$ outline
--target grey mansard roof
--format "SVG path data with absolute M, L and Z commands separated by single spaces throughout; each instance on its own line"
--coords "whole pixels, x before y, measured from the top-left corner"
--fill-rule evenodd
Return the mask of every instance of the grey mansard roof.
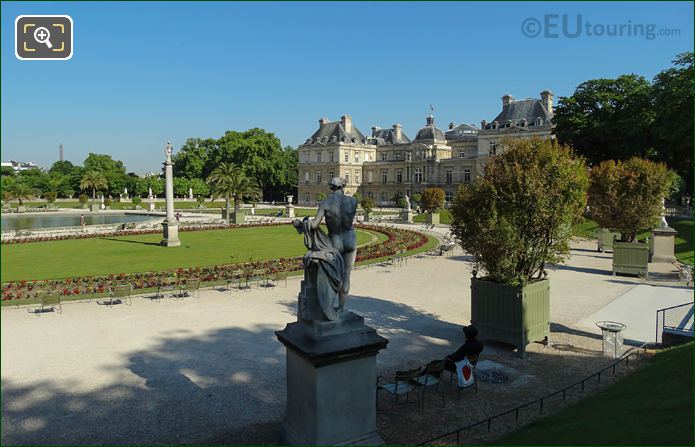
M 434 118 L 431 114 L 427 118 L 427 122 L 426 126 L 420 129 L 417 134 L 415 138 L 415 142 L 423 140 L 436 140 L 445 141 L 445 136 L 443 131 L 434 125 Z
M 445 134 L 447 140 L 454 140 L 475 139 L 480 129 L 473 125 L 463 123 L 459 125 L 451 128 L 446 131 Z
M 514 100 L 504 107 L 502 111 L 493 121 L 497 121 L 500 127 L 504 127 L 507 123 L 516 125 L 525 119 L 528 127 L 535 126 L 538 118 L 542 119 L 541 125 L 551 124 L 552 116 L 543 105 L 541 101 L 537 99 L 526 99 L 522 100 Z M 492 121 L 485 126 L 486 129 L 492 129 Z
M 340 121 L 335 121 L 333 122 L 328 122 L 320 126 L 320 128 L 307 140 L 305 144 L 314 144 L 323 143 L 323 144 L 340 142 L 353 143 L 366 143 L 366 138 L 353 124 L 350 132 L 347 133 Z
M 399 144 L 408 144 L 412 142 L 403 131 L 400 132 L 400 136 L 398 138 L 393 128 L 385 129 L 378 128 L 374 128 L 370 140 L 375 140 L 374 144 L 378 145 Z

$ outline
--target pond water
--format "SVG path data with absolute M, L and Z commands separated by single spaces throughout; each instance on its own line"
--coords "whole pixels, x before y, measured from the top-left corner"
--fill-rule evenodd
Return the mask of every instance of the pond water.
M 3 231 L 7 231 L 42 228 L 66 227 L 71 226 L 80 226 L 80 214 L 56 214 L 34 215 L 1 215 L 0 228 Z M 121 223 L 131 223 L 147 221 L 156 218 L 156 216 L 147 215 L 125 214 L 98 214 L 84 213 L 86 225 L 91 225 Z

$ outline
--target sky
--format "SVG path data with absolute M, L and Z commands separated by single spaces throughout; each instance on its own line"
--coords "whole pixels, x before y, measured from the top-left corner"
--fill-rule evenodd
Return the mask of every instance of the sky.
M 284 145 L 299 146 L 316 131 L 320 117 L 336 120 L 347 113 L 365 135 L 375 126 L 388 127 L 399 122 L 408 136 L 414 139 L 432 104 L 437 125 L 444 130 L 450 122 L 479 124 L 496 116 L 501 109 L 501 96 L 508 92 L 516 98 L 535 97 L 548 88 L 558 96 L 569 96 L 582 81 L 634 73 L 650 78 L 669 66 L 677 54 L 693 50 L 693 2 L 582 3 L 518 2 L 444 2 L 322 3 L 144 2 L 118 3 L 2 2 L 0 39 L 1 131 L 0 140 L 2 160 L 33 161 L 46 168 L 58 159 L 59 144 L 64 144 L 65 158 L 80 165 L 89 152 L 109 154 L 125 162 L 128 172 L 160 171 L 167 140 L 178 149 L 189 137 L 218 138 L 226 131 L 260 127 L 276 134 Z M 74 22 L 74 54 L 69 61 L 19 61 L 14 54 L 14 22 L 22 14 L 68 14 Z M 610 29 L 618 31 L 621 24 L 623 36 L 605 35 Z M 654 37 L 638 31 L 653 26 Z M 581 33 L 577 35 L 576 20 L 581 20 Z M 563 15 L 569 24 L 563 32 Z

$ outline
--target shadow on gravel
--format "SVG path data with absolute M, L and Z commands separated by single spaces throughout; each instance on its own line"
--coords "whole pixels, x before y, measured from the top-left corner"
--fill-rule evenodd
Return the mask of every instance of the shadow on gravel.
M 187 331 L 185 315 L 181 315 L 180 331 L 161 333 L 159 337 L 151 340 L 148 349 L 133 351 L 123 358 L 113 360 L 113 367 L 96 373 L 107 386 L 90 387 L 88 383 L 70 383 L 57 372 L 52 377 L 48 371 L 43 381 L 29 385 L 6 379 L 2 379 L 2 445 L 71 445 L 178 444 L 278 444 L 277 427 L 285 412 L 285 348 L 277 341 L 274 331 L 280 329 L 277 325 L 256 325 L 249 329 L 225 328 L 196 333 Z M 463 341 L 461 326 L 443 321 L 439 317 L 408 306 L 365 296 L 349 298 L 348 309 L 365 316 L 367 322 L 390 340 L 388 347 L 377 356 L 379 365 L 401 365 L 408 361 L 419 362 L 443 356 L 455 350 Z M 287 312 L 296 313 L 296 302 L 287 303 Z M 76 356 L 73 368 L 80 368 L 80 359 Z M 84 333 L 86 337 L 108 335 Z

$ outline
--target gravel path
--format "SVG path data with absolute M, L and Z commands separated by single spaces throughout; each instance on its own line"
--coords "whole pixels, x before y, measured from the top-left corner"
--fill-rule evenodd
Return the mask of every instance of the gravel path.
M 64 305 L 62 314 L 32 315 L 25 309 L 3 308 L 1 314 L 2 444 L 126 444 L 219 443 L 276 443 L 276 431 L 285 409 L 285 352 L 273 333 L 294 320 L 299 279 L 289 279 L 287 286 L 243 292 L 207 289 L 197 298 L 153 300 L 135 297 L 132 304 L 108 308 L 92 302 L 75 302 Z M 388 411 L 391 401 L 381 399 L 378 425 L 388 443 L 410 443 L 424 440 L 567 384 L 605 365 L 609 360 L 597 355 L 601 338 L 575 325 L 641 283 L 641 279 L 610 276 L 610 254 L 596 253 L 594 243 L 577 241 L 568 264 L 551 271 L 551 346 L 530 345 L 528 358 L 521 360 L 502 345 L 488 344 L 482 358 L 513 369 L 507 385 L 480 384 L 479 393 L 456 399 L 452 388 L 445 409 L 438 398 L 429 399 L 422 415 L 413 404 L 399 405 L 393 414 Z M 451 257 L 413 258 L 401 267 L 373 267 L 355 270 L 348 308 L 364 316 L 391 343 L 378 356 L 379 371 L 386 375 L 405 366 L 419 365 L 454 351 L 463 340 L 461 325 L 470 321 L 470 262 L 459 248 Z

